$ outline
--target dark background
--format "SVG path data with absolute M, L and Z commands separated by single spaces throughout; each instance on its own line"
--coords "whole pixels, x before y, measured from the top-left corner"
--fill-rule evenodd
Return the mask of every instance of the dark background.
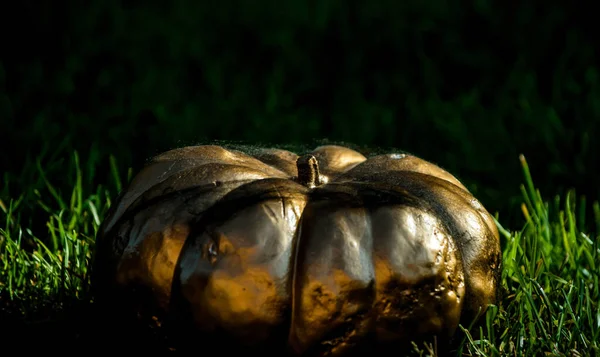
M 172 147 L 221 140 L 271 145 L 285 144 L 312 145 L 318 138 L 376 148 L 405 150 L 441 165 L 465 182 L 492 213 L 499 212 L 506 222 L 519 217 L 520 185 L 523 181 L 518 155 L 524 153 L 530 165 L 536 185 L 549 197 L 572 187 L 593 199 L 599 198 L 598 141 L 600 98 L 597 45 L 597 14 L 582 2 L 550 1 L 357 1 L 353 0 L 223 1 L 137 1 L 96 0 L 84 1 L 17 1 L 0 9 L 0 170 L 4 200 L 41 184 L 34 164 L 37 157 L 55 186 L 67 189 L 65 163 L 75 149 L 79 152 L 88 187 L 109 181 L 108 155 L 114 155 L 121 170 L 140 167 L 149 156 Z

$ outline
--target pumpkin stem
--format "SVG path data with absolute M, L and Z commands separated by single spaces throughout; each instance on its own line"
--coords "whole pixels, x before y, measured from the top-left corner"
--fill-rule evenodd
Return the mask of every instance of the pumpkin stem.
M 299 183 L 310 188 L 313 188 L 320 185 L 321 183 L 318 164 L 317 159 L 312 155 L 308 154 L 299 157 L 296 162 L 297 167 L 298 175 L 297 179 Z

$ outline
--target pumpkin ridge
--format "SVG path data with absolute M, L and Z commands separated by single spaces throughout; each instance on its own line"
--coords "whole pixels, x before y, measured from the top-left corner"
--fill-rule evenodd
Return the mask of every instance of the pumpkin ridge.
M 364 343 L 363 338 L 372 339 L 376 333 L 373 324 L 378 315 L 373 315 L 376 301 L 373 295 L 375 291 L 372 284 L 377 281 L 374 276 L 368 281 L 358 280 L 343 288 L 344 285 L 337 286 L 341 291 L 319 288 L 319 278 L 310 278 L 308 271 L 315 262 L 310 255 L 319 254 L 319 243 L 310 243 L 316 239 L 326 241 L 333 238 L 326 225 L 321 226 L 325 220 L 337 221 L 337 216 L 329 216 L 331 211 L 348 213 L 349 208 L 364 212 L 366 238 L 372 243 L 364 242 L 366 250 L 373 249 L 365 264 L 374 267 L 376 260 L 375 255 L 376 234 L 381 231 L 375 225 L 373 218 L 377 211 L 389 207 L 393 210 L 399 209 L 403 211 L 409 208 L 436 218 L 435 214 L 427 204 L 419 200 L 403 199 L 407 192 L 395 191 L 399 189 L 387 184 L 389 191 L 373 196 L 372 192 L 382 189 L 381 185 L 353 182 L 345 184 L 339 183 L 315 189 L 309 193 L 310 198 L 302 217 L 296 236 L 292 290 L 292 330 L 288 341 L 298 353 L 310 346 L 309 351 L 317 353 L 329 353 L 336 355 L 357 343 Z M 355 303 L 365 305 L 355 312 L 340 314 L 340 306 L 332 307 L 329 327 L 320 327 L 319 335 L 312 335 L 311 330 L 317 328 L 310 318 L 304 316 L 320 306 L 346 301 L 345 294 L 356 295 Z M 337 259 L 337 254 L 344 254 L 345 247 L 336 248 L 338 243 L 332 243 L 335 245 L 326 244 L 327 249 L 333 248 L 336 253 L 330 258 L 323 257 L 324 260 Z M 418 295 L 428 294 L 435 287 L 431 284 L 422 287 Z M 464 274 L 459 258 L 449 267 L 456 267 L 459 275 Z M 313 337 L 326 344 L 319 347 L 313 345 Z M 319 227 L 318 231 L 324 236 L 316 238 L 311 231 Z M 339 227 L 352 237 L 353 226 L 348 226 L 349 230 Z M 461 288 L 449 282 L 448 287 L 458 292 Z M 312 294 L 315 306 L 311 307 L 307 300 Z M 447 244 L 452 244 L 451 236 L 447 235 Z M 423 284 L 433 277 L 424 276 Z M 364 308 L 372 310 L 370 314 L 364 314 Z M 381 197 L 386 195 L 392 196 L 388 201 Z M 451 250 L 446 254 L 457 254 L 457 250 Z M 361 271 L 372 269 L 365 266 L 360 267 Z M 335 268 L 347 273 L 341 265 Z M 411 285 L 406 285 L 403 289 L 412 290 Z M 311 230 L 305 235 L 302 230 L 307 228 Z M 315 219 L 321 221 L 320 225 L 315 226 Z M 350 288 L 353 283 L 359 283 L 355 288 Z M 325 272 L 332 268 L 327 265 Z M 331 271 L 324 275 L 332 275 Z M 316 290 L 312 292 L 312 284 Z M 451 328 L 445 324 L 443 328 Z M 323 204 L 323 209 L 317 206 Z M 349 238 L 344 234 L 344 240 Z M 323 213 L 328 217 L 322 218 Z M 399 293 L 388 292 L 392 295 Z M 336 317 L 343 320 L 336 321 Z M 442 270 L 437 274 L 443 274 Z M 312 244 L 312 248 L 307 245 Z
M 111 226 L 118 217 L 136 200 L 142 195 L 161 185 L 165 186 L 167 182 L 177 181 L 175 176 L 183 176 L 188 175 L 190 171 L 217 166 L 227 166 L 260 172 L 266 177 L 288 177 L 287 173 L 278 168 L 240 151 L 224 149 L 213 145 L 189 147 L 174 149 L 156 156 L 146 164 L 119 195 L 115 201 L 118 205 L 111 208 L 111 215 L 103 224 Z M 220 156 L 214 153 L 221 152 Z M 210 155 L 201 155 L 206 153 Z
M 193 251 L 205 244 L 198 240 L 201 236 L 210 237 L 215 234 L 219 234 L 224 227 L 239 228 L 228 224 L 240 213 L 244 213 L 247 209 L 251 210 L 265 202 L 273 201 L 284 202 L 288 199 L 306 198 L 305 192 L 306 188 L 290 180 L 274 178 L 267 179 L 252 181 L 229 192 L 195 220 L 190 222 L 191 229 L 176 266 L 175 278 L 173 279 L 174 303 L 178 302 L 187 309 L 191 307 L 189 298 L 182 296 L 181 289 L 183 282 L 181 277 L 183 266 L 182 259 Z M 289 319 L 290 313 L 286 311 L 289 307 L 289 300 L 281 308 L 282 325 L 276 328 L 273 332 L 283 334 L 282 329 L 289 328 Z M 298 225 L 298 223 L 291 232 L 295 235 L 291 239 L 291 249 L 288 256 L 289 266 L 292 264 L 294 239 Z M 284 274 L 290 277 L 286 279 L 287 284 L 282 286 L 285 291 L 289 292 L 288 285 L 291 277 L 288 271 Z M 215 270 L 204 276 L 207 282 L 214 278 Z M 223 329 L 223 333 L 228 332 L 224 326 L 216 325 L 217 332 Z M 246 331 L 252 332 L 252 326 L 248 325 Z M 279 259 L 285 259 L 285 255 L 281 254 Z M 183 314 L 189 315 L 191 313 L 184 310 Z M 236 321 L 222 321 L 230 324 Z M 301 192 L 288 192 L 291 190 L 298 190 Z M 278 211 L 272 211 L 276 216 Z M 243 230 L 238 232 L 243 235 Z
M 439 216 L 451 235 L 455 238 L 456 243 L 465 274 L 465 305 L 466 309 L 461 316 L 461 322 L 468 327 L 487 307 L 487 302 L 479 295 L 493 292 L 498 280 L 498 275 L 485 277 L 492 280 L 481 280 L 472 278 L 472 270 L 478 267 L 481 261 L 488 261 L 494 264 L 501 265 L 501 259 L 493 257 L 501 254 L 498 242 L 493 246 L 489 243 L 482 249 L 473 248 L 470 242 L 480 234 L 487 235 L 488 233 L 496 234 L 487 224 L 486 219 L 488 214 L 473 207 L 471 194 L 461 189 L 451 182 L 428 174 L 428 182 L 424 183 L 420 173 L 409 172 L 406 176 L 412 179 L 405 182 L 413 186 L 413 190 L 421 194 L 421 198 L 430 205 L 431 209 Z M 457 215 L 464 216 L 469 209 L 473 215 L 481 220 L 482 225 L 482 232 L 477 232 L 471 227 L 465 227 L 465 221 L 458 219 Z M 439 194 L 440 189 L 452 197 L 462 209 L 459 213 L 449 209 L 450 199 Z M 483 284 L 489 288 L 476 292 L 474 284 Z M 471 306 L 475 303 L 473 298 L 480 300 L 479 306 L 481 313 Z M 488 271 L 500 271 L 499 265 Z M 489 295 L 486 300 L 492 301 L 496 297 Z M 489 252 L 482 256 L 480 252 Z M 430 186 L 435 184 L 436 190 Z M 474 254 L 471 258 L 469 253 Z
M 121 200 L 116 202 L 115 212 L 106 221 L 108 227 L 112 226 L 124 212 L 134 205 L 139 205 L 144 203 L 144 201 L 155 196 L 160 196 L 164 195 L 170 191 L 181 191 L 188 187 L 199 185 L 195 181 L 205 182 L 208 184 L 221 184 L 227 182 L 240 182 L 245 180 L 236 179 L 230 180 L 219 180 L 217 173 L 224 175 L 229 171 L 241 171 L 247 174 L 252 174 L 256 177 L 247 179 L 262 179 L 270 177 L 267 172 L 250 167 L 234 164 L 215 162 L 211 162 L 206 164 L 191 167 L 179 170 L 147 188 L 134 199 L 124 208 L 123 196 Z M 133 182 L 123 191 L 128 193 L 132 188 Z M 284 173 L 277 170 L 280 177 L 287 177 Z M 186 182 L 183 186 L 176 186 L 181 182 Z M 211 175 L 216 176 L 215 179 L 209 179 Z M 198 177 L 194 177 L 195 173 L 199 173 Z M 229 172 L 229 175 L 233 174 Z
M 165 202 L 167 202 L 174 197 L 180 197 L 186 195 L 192 196 L 196 194 L 208 194 L 219 185 L 213 183 L 203 185 L 193 186 L 175 191 L 165 193 L 159 196 L 152 197 L 148 199 L 143 195 L 131 203 L 118 217 L 118 221 L 126 220 L 133 217 L 152 206 Z M 113 224 L 112 226 L 108 226 L 102 230 L 103 234 L 101 235 L 108 235 L 112 234 L 113 230 L 118 227 L 118 224 Z M 255 180 L 231 180 L 224 184 L 228 184 L 247 183 Z M 118 201 L 114 203 L 116 207 L 119 203 Z
M 235 188 L 227 193 L 213 205 L 204 211 L 199 219 L 204 220 L 208 220 L 214 222 L 219 222 L 230 218 L 233 212 L 235 213 L 238 209 L 242 209 L 270 199 L 277 198 L 281 200 L 295 198 L 299 198 L 308 194 L 303 186 L 292 181 L 278 178 L 269 178 L 261 180 L 255 180 L 249 181 Z M 275 183 L 284 184 L 280 186 L 274 186 L 269 190 L 255 192 L 250 194 L 246 191 L 254 185 L 272 184 Z M 287 185 L 297 188 L 298 192 L 282 194 L 282 190 L 279 189 Z M 197 224 L 200 220 L 196 220 L 191 224 Z M 233 211 L 230 209 L 234 207 Z
M 456 177 L 437 165 L 409 154 L 383 154 L 373 156 L 353 167 L 339 176 L 338 180 L 354 180 L 369 176 L 374 172 L 384 173 L 389 172 L 401 171 L 417 173 L 442 179 L 451 183 L 467 191 L 468 190 Z

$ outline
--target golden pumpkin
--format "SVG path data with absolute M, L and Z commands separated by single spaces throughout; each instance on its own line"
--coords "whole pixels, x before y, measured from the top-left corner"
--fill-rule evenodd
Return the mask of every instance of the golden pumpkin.
M 207 145 L 175 149 L 155 157 L 134 179 L 114 203 L 98 234 L 93 279 L 98 303 L 118 303 L 124 311 L 136 312 L 143 305 L 152 318 L 176 330 L 179 343 L 189 349 L 219 342 L 219 350 L 260 351 L 264 353 L 302 355 L 339 356 L 362 351 L 393 351 L 396 356 L 413 341 L 435 336 L 439 344 L 452 339 L 460 322 L 467 327 L 489 303 L 496 303 L 501 257 L 498 229 L 489 213 L 454 176 L 433 164 L 408 154 L 388 154 L 369 157 L 343 146 L 325 145 L 301 156 L 281 149 L 256 149 L 244 152 L 219 146 Z

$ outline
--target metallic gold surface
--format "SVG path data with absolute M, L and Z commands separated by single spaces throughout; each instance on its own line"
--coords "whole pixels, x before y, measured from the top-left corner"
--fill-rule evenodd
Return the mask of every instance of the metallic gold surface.
M 410 155 L 392 154 L 369 157 L 341 146 L 322 146 L 303 156 L 279 149 L 261 149 L 249 154 L 216 146 L 197 146 L 173 150 L 157 157 L 137 175 L 112 207 L 99 232 L 92 280 L 100 304 L 135 302 L 150 307 L 156 320 L 164 319 L 187 333 L 180 339 L 190 347 L 202 348 L 202 343 L 220 343 L 221 348 L 244 346 L 277 355 L 341 356 L 374 346 L 406 346 L 413 340 L 435 336 L 446 342 L 456 333 L 459 322 L 467 325 L 490 303 L 495 303 L 501 262 L 498 231 L 491 216 L 455 177 L 433 164 Z M 133 290 L 137 297 L 127 299 Z
M 326 177 L 325 181 L 332 180 L 340 174 L 349 170 L 366 160 L 366 157 L 360 153 L 351 149 L 342 146 L 332 145 L 324 145 L 318 147 L 310 153 L 315 156 L 320 165 L 322 174 Z

